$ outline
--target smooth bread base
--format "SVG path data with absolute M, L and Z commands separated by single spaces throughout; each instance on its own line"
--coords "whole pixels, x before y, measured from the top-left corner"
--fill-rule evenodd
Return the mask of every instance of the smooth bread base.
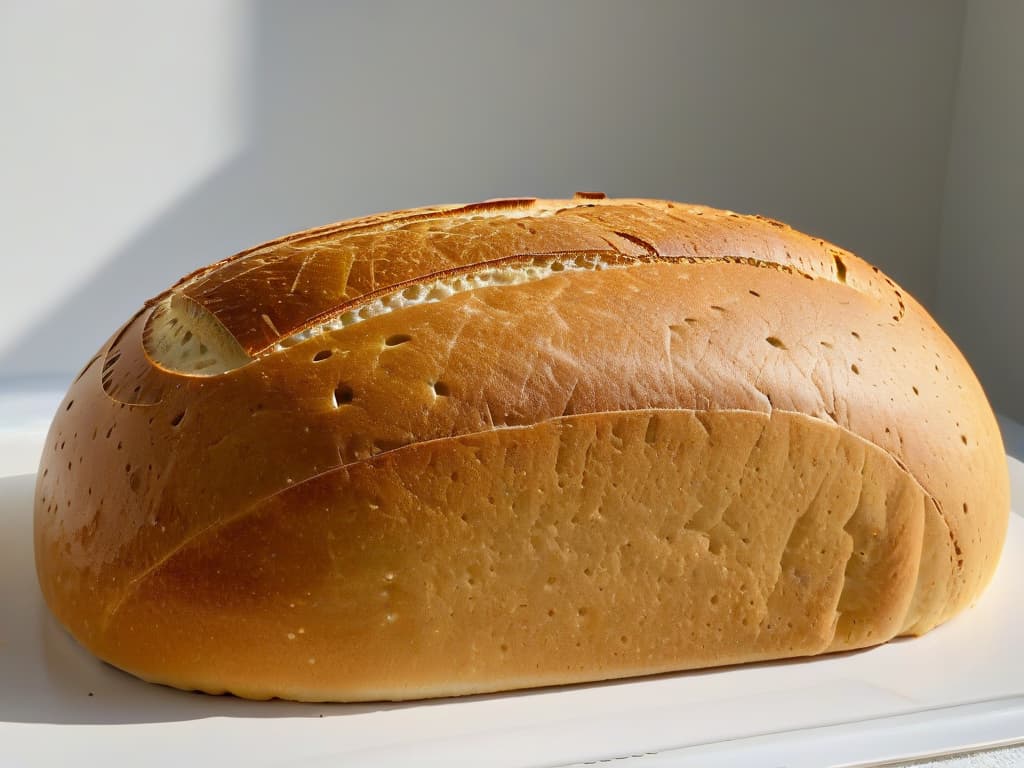
M 280 493 L 192 539 L 145 576 L 111 616 L 94 653 L 145 680 L 246 697 L 344 701 L 425 698 L 596 680 L 823 653 L 879 644 L 907 630 L 923 548 L 948 548 L 948 542 L 924 542 L 926 494 L 886 452 L 840 427 L 796 413 L 680 410 L 589 414 L 412 445 L 317 476 Z

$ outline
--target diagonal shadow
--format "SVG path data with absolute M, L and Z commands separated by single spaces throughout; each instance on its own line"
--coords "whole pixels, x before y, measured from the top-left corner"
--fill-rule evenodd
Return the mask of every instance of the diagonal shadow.
M 238 189 L 260 182 L 260 168 L 244 155 L 227 163 L 166 211 L 159 219 L 118 251 L 58 306 L 0 353 L 0 370 L 14 368 L 19 361 L 39 355 L 39 350 L 58 350 L 47 358 L 53 367 L 36 366 L 37 374 L 69 375 L 68 366 L 80 367 L 146 298 L 161 291 L 183 274 L 237 249 L 242 240 L 236 232 L 255 229 L 250 222 L 252 205 L 224 204 L 229 199 L 241 200 Z

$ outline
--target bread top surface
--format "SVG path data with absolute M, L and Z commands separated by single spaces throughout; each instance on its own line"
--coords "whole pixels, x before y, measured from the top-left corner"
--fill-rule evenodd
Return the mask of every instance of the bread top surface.
M 1001 442 L 991 408 L 967 363 L 922 307 L 882 273 L 843 249 L 761 217 L 663 201 L 586 199 L 564 201 L 509 201 L 399 212 L 334 225 L 282 238 L 201 270 L 150 302 L 112 338 L 80 374 L 55 419 L 41 466 L 37 504 L 37 558 L 44 590 L 81 637 L 99 632 L 135 587 L 176 551 L 273 496 L 315 477 L 411 444 L 498 429 L 526 427 L 565 415 L 650 409 L 793 411 L 843 428 L 885 450 L 921 485 L 949 533 L 934 570 L 945 571 L 916 629 L 924 630 L 968 605 L 992 576 L 1005 532 L 1009 488 Z M 154 355 L 172 361 L 175 345 L 218 357 L 217 374 L 154 362 Z M 403 304 L 392 297 L 444 284 L 438 299 Z M 376 301 L 381 312 L 344 324 L 338 319 Z
M 212 313 L 251 356 L 263 351 L 307 325 L 375 295 L 412 283 L 427 282 L 433 277 L 502 264 L 518 265 L 543 256 L 599 255 L 613 263 L 670 259 L 745 259 L 772 264 L 785 270 L 849 283 L 889 304 L 895 318 L 903 313 L 902 292 L 882 274 L 850 259 L 847 252 L 798 233 L 776 221 L 708 208 L 651 200 L 614 200 L 585 198 L 574 200 L 502 200 L 457 207 L 420 209 L 368 217 L 299 233 L 246 251 L 187 277 L 174 288 Z

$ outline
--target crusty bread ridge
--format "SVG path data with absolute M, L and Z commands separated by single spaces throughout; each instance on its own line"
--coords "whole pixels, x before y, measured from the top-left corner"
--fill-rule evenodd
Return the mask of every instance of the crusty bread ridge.
M 995 572 L 1005 535 L 1010 493 L 1001 439 L 990 406 L 963 356 L 922 307 L 882 273 L 846 251 L 768 219 L 672 202 L 581 197 L 565 201 L 513 200 L 385 214 L 291 235 L 200 270 L 151 301 L 103 347 L 73 383 L 51 427 L 37 482 L 34 541 L 40 585 L 51 610 L 98 657 L 146 679 L 204 691 L 311 700 L 404 699 L 602 679 L 857 648 L 927 631 L 971 605 Z

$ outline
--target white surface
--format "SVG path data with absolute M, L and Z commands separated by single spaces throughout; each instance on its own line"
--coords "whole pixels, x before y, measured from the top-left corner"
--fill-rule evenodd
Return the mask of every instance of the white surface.
M 821 768 L 826 765 L 847 768 L 893 764 L 892 757 L 902 755 L 895 765 L 919 768 L 986 768 L 990 766 L 1021 766 L 1024 759 L 1013 762 L 991 762 L 1016 754 L 1024 757 L 1024 751 L 1018 746 L 1024 726 L 1024 699 L 999 699 L 994 701 L 963 705 L 799 731 L 791 731 L 680 750 L 671 750 L 615 762 L 616 768 L 666 768 L 670 766 L 697 766 L 704 768 L 771 766 L 782 768 Z M 985 747 L 980 751 L 963 752 L 971 745 Z M 1008 743 L 1012 746 L 991 747 Z
M 375 0 L 291 3 L 191 0 L 173 2 L 18 0 L 0 3 L 0 91 L 5 118 L 0 153 L 0 198 L 4 243 L 0 289 L 0 371 L 3 376 L 74 372 L 143 301 L 191 270 L 275 235 L 372 211 L 515 195 L 570 196 L 579 188 L 619 195 L 663 196 L 776 216 L 860 252 L 925 299 L 931 290 L 963 14 L 962 0 L 862 0 L 857 3 L 743 0 L 635 4 L 616 0 L 379 2 Z
M 140 682 L 91 658 L 55 623 L 42 602 L 35 580 L 31 539 L 32 475 L 11 475 L 0 462 L 0 730 L 0 766 L 52 766 L 86 764 L 176 766 L 192 762 L 237 764 L 242 758 L 249 768 L 296 765 L 312 768 L 343 765 L 546 766 L 612 758 L 643 766 L 857 765 L 1024 739 L 1024 666 L 1018 662 L 1024 643 L 1024 619 L 1018 609 L 1024 582 L 1024 521 L 1014 516 L 1003 561 L 992 586 L 969 613 L 919 639 L 897 641 L 873 650 L 820 658 L 529 692 L 404 704 L 318 705 L 245 701 L 180 692 Z M 1024 480 L 1024 464 L 1010 460 L 1017 495 Z

